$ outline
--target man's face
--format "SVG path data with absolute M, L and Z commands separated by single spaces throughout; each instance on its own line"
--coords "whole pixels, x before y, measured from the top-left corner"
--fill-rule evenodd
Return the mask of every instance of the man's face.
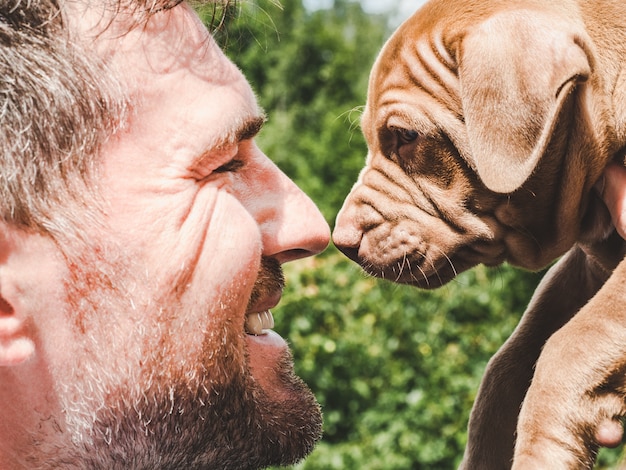
M 271 309 L 279 301 L 283 284 L 280 263 L 319 252 L 329 243 L 328 227 L 311 201 L 257 148 L 253 140 L 264 119 L 244 75 L 224 56 L 189 6 L 182 5 L 156 14 L 145 27 L 97 29 L 91 15 L 69 10 L 70 27 L 93 42 L 93 48 L 120 77 L 130 103 L 128 123 L 104 145 L 96 186 L 104 218 L 85 222 L 86 247 L 71 251 L 63 265 L 58 309 L 46 320 L 57 332 L 42 339 L 64 424 L 58 425 L 73 444 L 61 455 L 48 454 L 47 461 L 72 469 L 69 462 L 79 461 L 82 468 L 251 468 L 296 461 L 308 453 L 321 432 L 320 409 L 306 386 L 294 375 L 286 342 L 271 330 Z

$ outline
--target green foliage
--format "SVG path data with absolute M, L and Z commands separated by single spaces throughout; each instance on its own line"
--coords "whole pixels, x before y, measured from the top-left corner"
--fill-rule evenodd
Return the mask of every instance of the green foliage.
M 325 417 L 324 438 L 313 454 L 296 468 L 310 470 L 454 469 L 462 457 L 470 408 L 487 361 L 513 330 L 540 276 L 506 267 L 495 269 L 477 267 L 436 291 L 424 291 L 380 281 L 364 275 L 358 267 L 331 248 L 322 256 L 285 265 L 288 286 L 279 308 L 275 312 L 278 332 L 291 341 L 298 373 L 311 387 L 323 406 Z M 388 34 L 386 17 L 366 15 L 358 3 L 336 0 L 333 9 L 307 12 L 299 0 L 283 0 L 282 7 L 272 0 L 243 1 L 229 17 L 227 26 L 216 35 L 230 57 L 246 73 L 270 119 L 258 139 L 259 146 L 316 201 L 329 221 L 333 220 L 363 164 L 367 149 L 358 126 L 361 106 L 365 103 L 368 74 L 376 55 Z M 602 452 L 598 469 L 616 461 L 617 451 Z
M 526 296 L 536 282 L 537 275 L 517 272 L 507 267 L 491 271 L 480 267 L 462 275 L 454 282 L 436 291 L 424 291 L 380 281 L 366 276 L 353 264 L 334 251 L 326 256 L 285 266 L 289 285 L 279 309 L 275 313 L 279 331 L 292 342 L 298 373 L 310 384 L 325 410 L 325 435 L 323 443 L 301 467 L 307 469 L 435 469 L 454 468 L 459 462 L 465 446 L 467 418 L 486 362 L 513 329 L 526 303 Z
M 307 460 L 295 468 L 310 470 L 353 470 L 455 469 L 461 461 L 466 441 L 466 428 L 470 410 L 487 361 L 514 329 L 541 274 L 525 272 L 506 266 L 496 269 L 480 266 L 460 275 L 457 279 L 437 290 L 424 291 L 371 278 L 333 248 L 323 256 L 285 265 L 288 285 L 279 308 L 274 312 L 278 332 L 291 342 L 298 374 L 309 384 L 322 405 L 325 420 L 323 441 Z M 621 451 L 603 451 L 596 468 L 611 468 Z

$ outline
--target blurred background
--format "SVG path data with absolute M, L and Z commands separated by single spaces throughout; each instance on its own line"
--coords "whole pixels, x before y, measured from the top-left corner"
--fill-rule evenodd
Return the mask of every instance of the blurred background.
M 324 408 L 324 438 L 308 459 L 293 469 L 330 470 L 456 469 L 463 455 L 469 412 L 487 361 L 514 329 L 542 273 L 529 273 L 506 266 L 495 269 L 477 267 L 436 291 L 422 291 L 368 277 L 332 247 L 320 256 L 285 265 L 287 288 L 279 307 L 273 310 L 277 331 L 291 342 L 298 374 L 307 382 Z M 358 123 L 365 100 L 369 70 L 382 45 L 396 27 L 425 2 L 421 1 L 365 0 L 240 0 L 216 35 L 228 55 L 248 77 L 270 119 L 257 139 L 259 146 L 318 204 L 332 228 L 335 216 L 364 163 L 366 148 Z M 602 451 L 597 468 L 612 468 L 621 451 Z

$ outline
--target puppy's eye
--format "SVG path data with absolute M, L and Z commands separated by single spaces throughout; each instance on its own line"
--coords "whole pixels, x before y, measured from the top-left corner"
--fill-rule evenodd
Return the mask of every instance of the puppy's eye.
M 419 136 L 418 132 L 410 129 L 396 128 L 395 132 L 398 139 L 399 145 L 403 145 L 413 143 Z

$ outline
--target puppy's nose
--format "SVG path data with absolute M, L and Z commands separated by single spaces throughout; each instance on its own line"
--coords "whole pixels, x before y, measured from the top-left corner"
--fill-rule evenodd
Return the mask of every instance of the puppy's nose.
M 332 238 L 333 242 L 337 248 L 349 258 L 354 261 L 358 261 L 358 253 L 362 238 L 363 232 L 357 225 L 354 217 L 352 217 L 349 210 L 344 206 L 337 217 L 335 227 L 333 231 Z
M 347 257 L 353 261 L 357 263 L 359 263 L 359 259 L 360 259 L 358 254 L 359 248 L 357 247 L 350 247 L 338 245 L 335 242 L 335 244 L 340 251 Z

